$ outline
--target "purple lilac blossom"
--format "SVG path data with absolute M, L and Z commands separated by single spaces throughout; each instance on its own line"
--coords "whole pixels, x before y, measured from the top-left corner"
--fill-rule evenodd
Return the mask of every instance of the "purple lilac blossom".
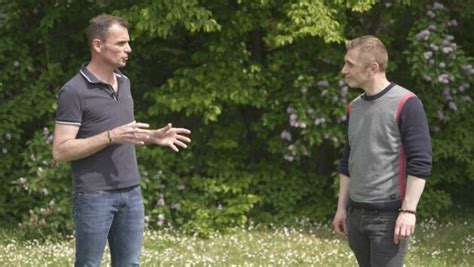
M 444 5 L 438 2 L 435 2 L 433 5 L 433 9 L 437 10 L 441 10 L 444 9 Z
M 325 88 L 329 87 L 329 82 L 326 80 L 322 80 L 317 83 L 319 87 Z
M 417 40 L 425 40 L 425 41 L 429 39 L 430 33 L 430 31 L 426 30 L 424 30 L 422 31 L 416 35 Z
M 325 118 L 320 117 L 322 118 L 317 118 L 314 122 L 315 126 L 317 126 L 321 125 L 325 123 Z
M 438 51 L 438 49 L 439 49 L 437 45 L 433 44 L 430 44 L 430 48 L 434 51 Z
M 433 11 L 429 10 L 428 10 L 426 14 L 427 16 L 431 18 L 435 18 L 436 16 L 436 15 Z
M 437 111 L 436 116 L 439 120 L 443 121 L 445 118 L 444 113 L 441 111 Z
M 433 53 L 432 51 L 426 51 L 428 52 L 424 52 L 423 55 L 426 60 L 430 59 L 432 57 Z
M 450 47 L 443 47 L 442 49 L 443 53 L 447 54 L 454 51 L 454 49 L 453 48 L 449 46 Z
M 290 132 L 286 130 L 284 130 L 281 134 L 281 136 L 280 134 L 281 139 L 285 140 L 290 141 L 292 140 L 292 136 Z
M 449 102 L 449 109 L 454 110 L 452 111 L 457 111 L 458 109 L 455 103 L 453 102 Z
M 438 77 L 438 81 L 444 84 L 448 84 L 449 82 L 449 75 L 447 74 L 442 74 Z

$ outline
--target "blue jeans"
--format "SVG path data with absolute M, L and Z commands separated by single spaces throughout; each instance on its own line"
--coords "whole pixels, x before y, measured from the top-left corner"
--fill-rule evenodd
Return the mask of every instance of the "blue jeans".
M 378 266 L 403 266 L 403 262 L 407 252 L 408 246 L 408 239 L 400 240 L 399 244 L 394 244 L 394 231 L 395 225 L 398 215 L 398 211 L 390 211 L 368 210 L 353 207 L 349 207 L 347 213 L 346 221 L 348 241 L 350 246 L 354 253 L 358 262 L 359 266 Z
M 143 236 L 144 220 L 144 209 L 140 186 L 134 186 L 129 188 L 106 191 L 88 192 L 73 192 L 73 214 L 75 226 L 76 252 L 76 257 L 75 266 L 100 266 L 105 246 L 108 239 L 110 249 L 112 266 L 139 266 L 140 254 Z

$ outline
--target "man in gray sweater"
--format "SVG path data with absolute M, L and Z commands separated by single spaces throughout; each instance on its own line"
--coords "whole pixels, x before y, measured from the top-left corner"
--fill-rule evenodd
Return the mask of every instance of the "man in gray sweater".
M 346 48 L 345 63 L 341 71 L 350 88 L 362 88 L 365 92 L 349 103 L 344 154 L 339 167 L 340 184 L 337 210 L 332 223 L 336 232 L 342 237 L 347 238 L 360 266 L 402 266 L 407 251 L 409 238 L 414 233 L 416 220 L 416 209 L 425 185 L 425 179 L 431 172 L 432 157 L 431 152 L 431 143 L 426 115 L 419 99 L 410 91 L 386 79 L 386 71 L 388 60 L 388 53 L 382 42 L 374 36 L 363 36 L 348 42 Z

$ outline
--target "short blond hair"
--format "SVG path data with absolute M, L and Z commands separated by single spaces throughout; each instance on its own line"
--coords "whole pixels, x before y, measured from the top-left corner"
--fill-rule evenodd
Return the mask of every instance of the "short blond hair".
M 351 40 L 346 43 L 346 50 L 358 49 L 360 59 L 364 61 L 367 65 L 375 61 L 379 66 L 379 71 L 385 72 L 387 68 L 388 62 L 388 53 L 384 45 L 381 40 L 374 36 L 370 35 L 365 35 Z

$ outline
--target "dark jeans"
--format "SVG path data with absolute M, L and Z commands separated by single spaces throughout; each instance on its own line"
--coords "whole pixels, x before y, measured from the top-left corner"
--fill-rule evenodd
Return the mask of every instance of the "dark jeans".
M 408 240 L 401 240 L 399 244 L 394 244 L 394 233 L 395 223 L 398 216 L 398 211 L 389 211 L 367 210 L 353 207 L 349 207 L 347 213 L 346 222 L 349 245 L 354 252 L 360 266 L 369 266 L 373 267 L 386 266 L 403 266 L 403 262 L 408 248 Z
M 108 239 L 110 249 L 112 266 L 138 266 L 139 264 L 144 224 L 144 209 L 140 187 L 135 186 L 129 188 L 107 191 L 87 192 L 73 193 L 73 214 L 75 226 L 76 252 L 76 257 L 75 266 L 100 266 L 105 246 Z

